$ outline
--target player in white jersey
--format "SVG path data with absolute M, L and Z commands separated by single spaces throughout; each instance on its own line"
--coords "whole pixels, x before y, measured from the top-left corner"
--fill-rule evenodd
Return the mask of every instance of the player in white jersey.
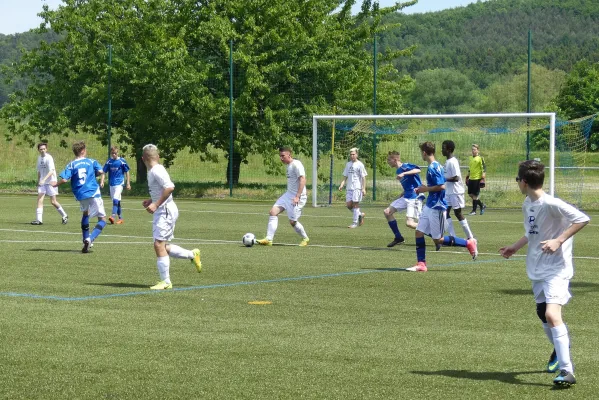
M 278 227 L 278 215 L 286 210 L 290 224 L 294 229 L 302 238 L 299 246 L 304 247 L 308 245 L 309 239 L 302 224 L 299 221 L 303 207 L 305 206 L 307 199 L 305 184 L 306 184 L 306 176 L 304 166 L 300 161 L 293 158 L 291 148 L 282 146 L 279 150 L 279 156 L 282 162 L 286 165 L 287 185 L 287 191 L 278 199 L 269 212 L 269 218 L 266 237 L 257 241 L 258 244 L 266 246 L 272 246 L 274 236 Z
M 67 224 L 68 220 L 68 216 L 56 198 L 58 194 L 58 189 L 51 185 L 57 183 L 57 176 L 53 158 L 47 151 L 47 143 L 40 143 L 36 146 L 40 154 L 37 160 L 37 190 L 38 192 L 36 214 L 36 219 L 31 222 L 32 225 L 43 225 L 43 202 L 46 195 L 50 197 L 52 204 L 61 216 L 62 220 L 62 224 Z
M 350 161 L 347 163 L 343 172 L 343 178 L 339 187 L 340 192 L 346 184 L 346 207 L 352 212 L 353 216 L 352 224 L 347 227 L 349 228 L 354 228 L 363 225 L 365 214 L 360 211 L 359 205 L 363 197 L 366 193 L 365 180 L 367 173 L 366 169 L 363 163 L 358 160 L 358 149 L 353 147 L 350 151 Z
M 159 163 L 159 152 L 156 146 L 151 143 L 143 147 L 142 159 L 147 168 L 147 174 L 150 198 L 142 202 L 144 207 L 153 217 L 153 228 L 154 248 L 157 258 L 157 268 L 161 280 L 149 289 L 156 290 L 172 289 L 173 285 L 170 279 L 170 256 L 183 259 L 190 259 L 195 266 L 198 272 L 201 272 L 200 250 L 196 248 L 192 250 L 187 250 L 177 245 L 168 243 L 174 238 L 174 230 L 178 215 L 178 209 L 172 196 L 175 186 L 164 166 Z
M 570 342 L 568 330 L 562 318 L 562 306 L 570 300 L 569 282 L 573 275 L 572 249 L 573 245 L 573 236 L 589 222 L 589 217 L 572 206 L 557 198 L 553 197 L 543 191 L 544 175 L 544 164 L 533 160 L 520 163 L 516 180 L 522 194 L 527 195 L 523 205 L 525 235 L 510 246 L 502 247 L 499 251 L 503 257 L 509 258 L 527 244 L 526 268 L 527 274 L 532 283 L 532 288 L 536 304 L 537 314 L 543 323 L 543 327 L 547 337 L 554 347 L 554 352 L 551 356 L 547 368 L 548 372 L 561 371 L 553 381 L 557 386 L 569 386 L 576 383 L 573 364 L 570 355 Z
M 467 220 L 462 211 L 465 206 L 464 189 L 459 162 L 453 154 L 455 150 L 455 144 L 452 140 L 447 140 L 442 143 L 442 153 L 447 159 L 444 169 L 444 175 L 446 179 L 446 193 L 445 198 L 448 205 L 446 212 L 446 223 L 445 228 L 449 233 L 449 235 L 455 237 L 456 235 L 450 213 L 452 207 L 456 217 L 461 225 L 467 240 L 474 237 Z

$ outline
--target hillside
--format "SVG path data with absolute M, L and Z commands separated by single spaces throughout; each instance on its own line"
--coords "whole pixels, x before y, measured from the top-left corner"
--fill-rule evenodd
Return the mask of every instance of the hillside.
M 513 75 L 527 63 L 528 30 L 532 30 L 533 50 L 533 62 L 551 70 L 557 69 L 569 72 L 575 63 L 584 58 L 592 62 L 599 61 L 599 1 L 585 0 L 489 0 L 464 7 L 429 13 L 408 15 L 399 13 L 387 17 L 386 23 L 400 23 L 401 27 L 383 34 L 379 42 L 382 48 L 402 49 L 412 45 L 419 46 L 413 57 L 400 59 L 397 63 L 399 69 L 413 76 L 419 71 L 438 68 L 451 68 L 462 72 L 481 88 L 486 87 L 500 76 Z

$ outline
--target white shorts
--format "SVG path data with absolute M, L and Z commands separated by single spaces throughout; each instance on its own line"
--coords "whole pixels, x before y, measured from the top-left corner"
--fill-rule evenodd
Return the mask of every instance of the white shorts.
M 421 200 L 417 198 L 415 199 L 405 199 L 404 197 L 400 197 L 391 203 L 389 207 L 393 208 L 397 211 L 406 210 L 406 217 L 411 219 L 418 220 L 420 216 L 422 208 L 422 204 Z
M 176 222 L 178 218 L 178 208 L 174 201 L 170 201 L 155 211 L 153 215 L 153 239 L 161 241 L 171 241 L 174 237 L 174 231 Z
M 121 200 L 121 196 L 123 189 L 123 185 L 118 185 L 114 186 L 110 186 L 110 195 L 113 200 L 117 200 L 119 201 Z
M 565 305 L 569 300 L 572 297 L 569 291 L 569 279 L 558 277 L 554 277 L 545 281 L 532 281 L 532 288 L 536 303 L 543 303 Z
M 430 208 L 425 206 L 420 216 L 418 224 L 416 229 L 426 235 L 430 235 L 434 239 L 439 239 L 443 237 L 444 228 L 446 217 L 445 219 L 445 214 L 446 210 L 439 210 Z
M 301 216 L 302 210 L 305 205 L 307 201 L 307 195 L 302 195 L 299 200 L 298 204 L 294 206 L 293 203 L 294 195 L 286 192 L 276 202 L 274 206 L 283 208 L 287 211 L 288 219 L 292 221 L 297 221 Z
M 45 185 L 38 186 L 38 194 L 42 194 L 50 196 L 57 196 L 58 194 L 58 188 L 53 187 L 49 184 L 45 184 Z
M 91 198 L 85 199 L 80 201 L 80 210 L 83 212 L 88 211 L 89 217 L 105 217 L 106 215 L 103 203 L 103 199 L 101 197 L 95 198 Z
M 450 195 L 446 195 L 445 198 L 448 205 L 449 206 L 450 206 L 454 209 L 461 209 L 465 208 L 465 203 L 464 194 L 452 194 Z
M 351 202 L 358 203 L 362 200 L 363 196 L 362 191 L 361 189 L 357 189 L 353 190 L 347 190 L 346 193 L 346 202 Z

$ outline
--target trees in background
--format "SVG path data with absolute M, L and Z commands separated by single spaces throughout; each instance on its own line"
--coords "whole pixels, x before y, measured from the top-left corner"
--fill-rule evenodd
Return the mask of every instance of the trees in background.
M 12 72 L 12 77 L 29 79 L 31 84 L 24 90 L 14 92 L 1 111 L 11 135 L 21 137 L 32 143 L 55 131 L 66 134 L 83 131 L 95 134 L 105 143 L 107 139 L 107 88 L 110 81 L 112 93 L 112 127 L 118 131 L 121 144 L 137 157 L 138 181 L 146 180 L 145 168 L 140 158 L 143 145 L 154 142 L 161 150 L 161 156 L 168 166 L 179 150 L 188 147 L 202 158 L 216 160 L 218 149 L 229 153 L 229 70 L 230 40 L 233 40 L 234 88 L 234 161 L 237 167 L 251 154 L 263 154 L 267 164 L 273 161 L 272 155 L 280 145 L 290 145 L 298 152 L 309 151 L 311 144 L 311 114 L 330 113 L 334 105 L 340 113 L 370 113 L 372 102 L 373 59 L 365 44 L 386 28 L 380 23 L 381 17 L 412 3 L 382 9 L 366 0 L 359 16 L 351 16 L 350 10 L 355 1 L 319 0 L 310 2 L 225 0 L 210 2 L 183 0 L 66 0 L 55 12 L 44 6 L 45 27 L 61 34 L 62 39 L 54 43 L 45 43 L 24 55 Z M 379 110 L 386 113 L 406 112 L 403 96 L 411 85 L 411 79 L 404 79 L 388 61 L 380 69 Z M 408 54 L 408 50 L 378 55 L 383 62 Z M 107 51 L 109 44 L 112 48 L 112 67 L 108 66 Z

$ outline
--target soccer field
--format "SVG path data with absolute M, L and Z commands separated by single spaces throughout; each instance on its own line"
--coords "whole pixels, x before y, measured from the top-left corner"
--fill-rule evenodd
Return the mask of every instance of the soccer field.
M 563 312 L 572 337 L 572 353 L 578 385 L 554 394 L 552 382 L 554 375 L 543 371 L 552 350 L 537 317 L 522 254 L 508 261 L 498 256 L 498 249 L 517 240 L 523 233 L 520 210 L 487 210 L 486 214 L 467 217 L 479 244 L 480 259 L 473 261 L 465 248 L 445 248 L 435 253 L 431 239 L 427 239 L 428 273 L 409 273 L 401 270 L 416 263 L 413 231 L 402 228 L 407 243 L 389 250 L 385 245 L 393 238 L 380 207 L 367 207 L 364 226 L 347 230 L 352 215 L 343 207 L 305 208 L 301 221 L 311 239 L 308 248 L 297 247 L 300 239 L 281 214 L 274 247 L 242 247 L 241 238 L 247 231 L 263 238 L 271 203 L 177 200 L 180 212 L 174 242 L 188 249 L 201 248 L 203 271 L 200 275 L 188 260 L 171 259 L 173 290 L 152 292 L 147 288 L 158 280 L 151 235 L 152 217 L 141 207 L 141 199 L 123 198 L 124 225 L 107 225 L 89 254 L 81 254 L 80 211 L 72 196 L 57 197 L 69 214 L 69 224 L 62 226 L 59 215 L 46 200 L 43 226 L 28 224 L 35 216 L 35 196 L 0 196 L 0 237 L 3 268 L 0 369 L 2 399 L 490 399 L 596 398 L 599 391 L 599 355 L 597 351 L 599 283 L 598 257 L 596 251 L 599 215 L 591 213 L 591 223 L 575 237 L 575 276 L 571 284 L 572 299 Z

